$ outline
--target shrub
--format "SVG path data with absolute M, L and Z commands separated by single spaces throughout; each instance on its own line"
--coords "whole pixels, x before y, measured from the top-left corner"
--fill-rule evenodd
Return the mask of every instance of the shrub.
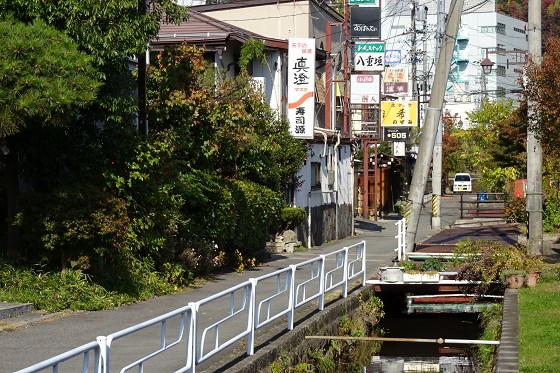
M 303 223 L 306 218 L 306 214 L 305 209 L 299 208 L 290 207 L 286 207 L 282 209 L 281 221 L 280 225 L 279 232 L 289 229 L 293 229 L 297 227 Z
M 40 268 L 33 269 L 23 268 L 0 261 L 0 299 L 6 301 L 19 302 L 23 303 L 28 302 L 32 303 L 35 309 L 47 312 L 56 312 L 67 309 L 76 310 L 94 310 L 114 308 L 122 304 L 131 302 L 132 298 L 122 294 L 111 292 L 92 282 L 90 277 L 79 270 L 68 269 L 62 272 L 56 272 L 44 271 Z
M 441 260 L 440 258 L 430 257 L 424 261 L 421 267 L 421 271 L 427 272 L 434 271 L 442 271 L 445 269 L 445 265 Z
M 548 199 L 545 203 L 544 207 L 543 216 L 544 220 L 543 221 L 543 228 L 545 232 L 557 232 L 560 228 L 560 200 L 556 199 Z
M 497 241 L 485 240 L 472 241 L 472 240 L 459 242 L 454 252 L 454 263 L 458 268 L 458 274 L 457 278 L 461 280 L 476 281 L 481 282 L 476 290 L 480 293 L 484 293 L 491 289 L 493 284 L 504 286 L 501 276 L 505 271 L 527 271 L 538 265 L 540 259 L 530 254 L 527 247 L 519 244 L 507 245 Z
M 526 210 L 526 206 L 525 199 L 521 198 L 517 198 L 506 201 L 504 212 L 504 217 L 509 221 L 526 224 L 528 221 L 528 216 Z

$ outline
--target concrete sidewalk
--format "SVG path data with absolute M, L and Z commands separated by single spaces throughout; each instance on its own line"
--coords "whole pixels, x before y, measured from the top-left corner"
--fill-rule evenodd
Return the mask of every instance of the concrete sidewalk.
M 29 366 L 95 340 L 98 335 L 107 335 L 148 320 L 184 306 L 190 302 L 195 302 L 206 298 L 252 278 L 258 277 L 306 260 L 365 240 L 367 247 L 367 259 L 368 277 L 375 275 L 380 267 L 389 264 L 396 255 L 395 249 L 397 244 L 395 237 L 397 230 L 396 224 L 400 217 L 396 216 L 388 216 L 375 221 L 356 220 L 356 236 L 333 242 L 305 251 L 275 256 L 269 261 L 258 267 L 239 273 L 233 272 L 217 274 L 214 278 L 191 290 L 171 295 L 159 297 L 135 304 L 123 306 L 112 310 L 89 312 L 74 312 L 40 316 L 21 316 L 0 322 L 0 372 L 12 372 Z M 432 229 L 429 207 L 422 210 L 416 241 L 421 242 L 453 224 L 459 217 L 459 199 L 455 196 L 444 196 L 441 200 L 441 229 Z

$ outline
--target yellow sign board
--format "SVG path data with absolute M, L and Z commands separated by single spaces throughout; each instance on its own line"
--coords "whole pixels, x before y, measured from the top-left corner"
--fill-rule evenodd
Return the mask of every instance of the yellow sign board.
M 417 101 L 381 101 L 381 126 L 392 126 L 396 127 L 401 126 L 405 126 L 409 127 L 418 125 L 418 116 Z

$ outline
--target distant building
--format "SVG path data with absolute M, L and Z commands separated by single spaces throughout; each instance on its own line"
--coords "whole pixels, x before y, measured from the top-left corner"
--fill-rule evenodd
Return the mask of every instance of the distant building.
M 452 59 L 445 97 L 445 109 L 467 126 L 469 122 L 466 113 L 479 107 L 483 98 L 490 100 L 505 98 L 517 100 L 520 87 L 518 80 L 521 76 L 528 44 L 526 28 L 527 22 L 496 12 L 496 0 L 482 2 L 475 0 L 465 0 L 455 49 Z M 409 67 L 410 71 L 409 76 L 417 82 L 419 101 L 424 102 L 428 101 L 435 70 L 438 30 L 443 30 L 445 17 L 449 10 L 450 0 L 442 1 L 444 9 L 440 10 L 441 25 L 438 29 L 438 14 L 437 1 L 418 0 L 415 9 L 411 10 L 411 1 L 388 0 L 383 3 L 382 40 L 386 41 L 386 50 L 399 50 L 402 57 L 401 63 Z M 491 74 L 485 76 L 482 72 L 480 62 L 487 57 L 494 63 Z

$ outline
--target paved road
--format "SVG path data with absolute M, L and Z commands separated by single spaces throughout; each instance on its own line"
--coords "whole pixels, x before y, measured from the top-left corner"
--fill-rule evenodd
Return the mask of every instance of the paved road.
M 110 334 L 150 319 L 208 297 L 242 282 L 317 256 L 365 240 L 367 247 L 367 267 L 370 276 L 377 273 L 379 267 L 390 263 L 395 256 L 396 240 L 396 224 L 398 217 L 386 217 L 377 221 L 356 220 L 356 236 L 327 244 L 302 252 L 277 256 L 263 265 L 241 273 L 229 273 L 217 274 L 214 279 L 197 288 L 176 294 L 154 298 L 137 304 L 123 306 L 113 310 L 89 312 L 75 312 L 33 323 L 11 330 L 9 325 L 0 332 L 0 372 L 13 372 L 95 340 L 96 336 Z M 422 211 L 416 241 L 421 242 L 454 223 L 459 217 L 459 198 L 448 194 L 441 199 L 441 229 L 432 229 L 429 205 Z M 184 359 L 184 348 L 166 356 L 162 359 L 170 366 L 153 368 L 146 367 L 145 371 L 167 372 L 178 369 L 176 359 Z M 147 332 L 140 337 L 147 351 L 153 351 L 159 342 L 159 335 Z M 112 358 L 116 358 L 119 352 L 130 359 L 131 351 L 112 351 Z M 211 310 L 204 316 L 213 318 Z M 13 326 L 18 322 L 14 319 Z

